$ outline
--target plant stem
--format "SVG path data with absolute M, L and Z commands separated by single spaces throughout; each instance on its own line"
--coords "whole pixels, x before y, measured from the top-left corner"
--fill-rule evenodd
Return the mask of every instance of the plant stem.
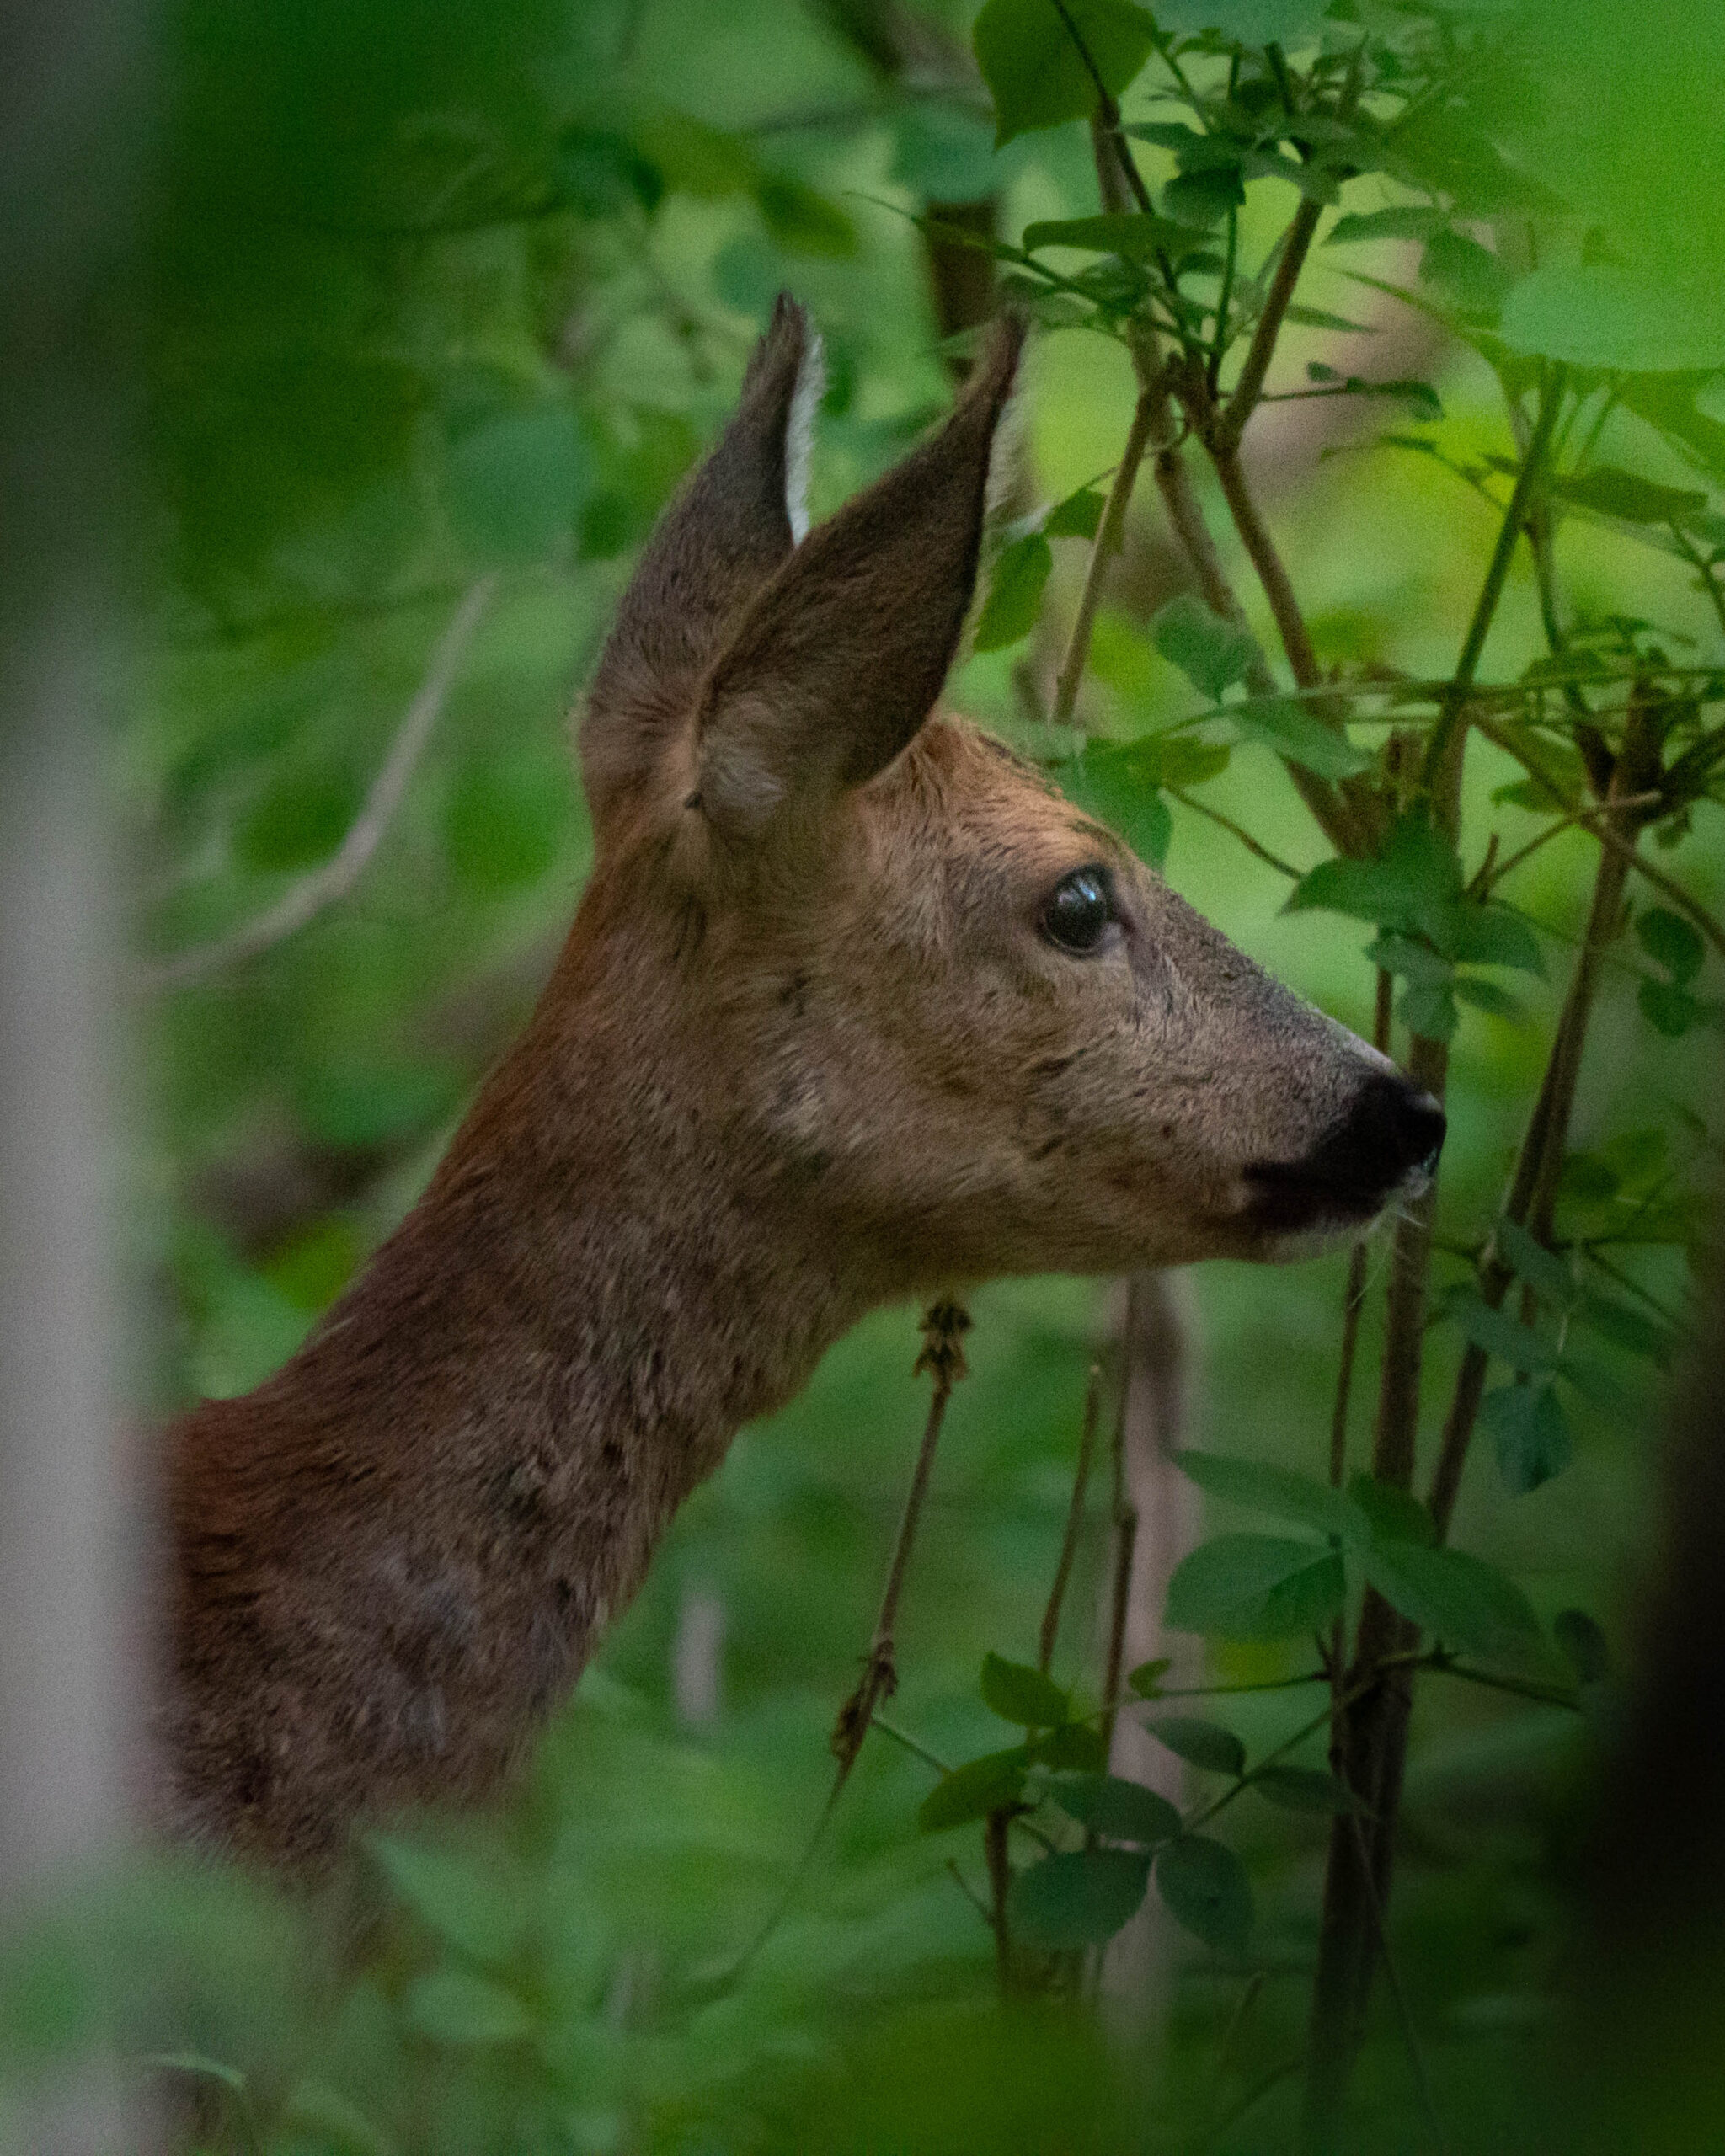
M 1628 862 L 1622 855 L 1607 849 L 1600 855 L 1583 946 L 1573 972 L 1551 1051 L 1501 1209 L 1503 1217 L 1549 1242 L 1557 1190 L 1562 1166 L 1581 1055 L 1605 949 L 1619 931 Z M 1445 1421 L 1428 1501 L 1440 1540 L 1448 1534 L 1483 1391 L 1489 1357 L 1471 1342 L 1463 1353 Z M 1490 1308 L 1500 1307 L 1514 1277 L 1491 1243 L 1480 1265 L 1478 1293 Z
M 1372 1685 L 1356 1708 L 1337 1718 L 1332 1744 L 1332 1769 L 1359 1796 L 1372 1823 L 1358 1836 L 1338 1818 L 1330 1838 L 1312 2008 L 1311 2061 L 1302 2115 L 1302 2146 L 1315 2155 L 1335 2147 L 1375 1961 L 1374 1909 L 1387 1909 L 1412 1700 L 1412 1676 L 1405 1670 Z M 1373 1460 L 1374 1477 L 1403 1491 L 1411 1487 L 1414 1470 L 1431 1236 L 1436 1199 L 1435 1182 L 1398 1220 L 1393 1247 Z M 1468 698 L 1561 404 L 1563 371 L 1553 368 L 1542 382 L 1539 414 L 1427 752 L 1423 775 L 1439 828 L 1453 839 L 1458 817 Z M 1353 1677 L 1369 1678 L 1413 1643 L 1418 1630 L 1373 1589 L 1367 1590 L 1355 1643 Z M 1441 1102 L 1447 1074 L 1447 1044 L 1416 1034 L 1409 1043 L 1408 1074 Z
M 1235 820 L 1178 787 L 1168 785 L 1162 789 L 1173 799 L 1229 832 L 1253 856 L 1291 881 L 1300 882 L 1303 873 L 1270 851 Z
M 1138 1288 L 1135 1276 L 1129 1278 L 1120 1338 L 1119 1391 L 1111 1436 L 1112 1502 L 1114 1540 L 1103 1699 L 1102 1733 L 1104 1750 L 1110 1753 L 1119 1705 L 1124 1649 L 1138 1518 L 1129 1494 L 1125 1460 L 1125 1436 L 1138 1316 Z
M 1551 369 L 1541 384 L 1539 414 L 1500 525 L 1499 531 L 1458 661 L 1427 748 L 1424 778 L 1439 816 L 1440 827 L 1452 836 L 1460 782 L 1460 743 L 1470 696 L 1486 638 L 1499 604 L 1517 540 L 1523 534 L 1530 499 L 1542 472 L 1546 455 L 1561 407 L 1565 371 L 1560 366 Z
M 1058 724 L 1071 724 L 1083 671 L 1087 662 L 1093 628 L 1108 564 L 1122 548 L 1128 505 L 1156 417 L 1157 399 L 1150 383 L 1141 386 L 1124 445 L 1092 547 L 1068 646 L 1056 680 L 1052 718 Z
M 990 1884 L 991 1921 L 995 1937 L 998 1985 L 1003 1998 L 1012 1989 L 1013 1967 L 1007 1911 L 1007 1898 L 1012 1876 L 1008 1849 L 1009 1811 L 1002 1808 L 989 1812 L 985 1821 L 984 1849 Z
M 929 1307 L 921 1326 L 926 1344 L 915 1365 L 917 1374 L 927 1369 L 935 1381 L 927 1422 L 895 1540 L 878 1615 L 858 1686 L 839 1711 L 830 1741 L 839 1764 L 837 1791 L 854 1766 L 877 1705 L 896 1689 L 894 1638 L 897 1608 L 927 1492 L 934 1457 L 953 1385 L 968 1373 L 960 1342 L 971 1324 L 968 1315 L 954 1301 L 942 1300 Z
M 1088 1372 L 1078 1454 L 1063 1540 L 1040 1630 L 1038 1668 L 1046 1675 L 1051 1668 L 1063 1602 L 1074 1562 L 1083 1518 L 1084 1503 L 1098 1420 L 1103 1371 L 1100 1361 L 1092 1361 Z
M 1247 423 L 1257 405 L 1286 314 L 1324 207 L 1312 196 L 1303 197 L 1288 229 L 1268 295 L 1251 340 L 1238 381 L 1217 422 L 1215 446 L 1219 454 L 1230 454 L 1236 450 Z

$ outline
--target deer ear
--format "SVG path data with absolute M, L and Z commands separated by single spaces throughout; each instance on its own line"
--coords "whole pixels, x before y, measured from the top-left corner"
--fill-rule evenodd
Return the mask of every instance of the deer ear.
M 667 738 L 686 727 L 697 686 L 743 610 L 789 555 L 808 527 L 804 503 L 813 417 L 823 388 L 822 346 L 803 308 L 782 292 L 745 373 L 738 408 L 718 443 L 660 520 L 628 587 L 592 682 L 579 739 L 585 785 L 595 822 L 656 766 Z
M 785 805 L 820 805 L 839 790 L 871 778 L 903 750 L 929 715 L 945 680 L 974 592 L 996 430 L 1014 383 L 1024 332 L 1018 322 L 1000 322 L 944 428 L 809 536 L 750 603 L 708 676 L 697 716 L 697 802 L 715 830 L 739 840 L 761 833 Z

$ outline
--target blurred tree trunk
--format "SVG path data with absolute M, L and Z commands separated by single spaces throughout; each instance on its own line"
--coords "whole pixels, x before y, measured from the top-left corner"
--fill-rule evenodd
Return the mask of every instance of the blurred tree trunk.
M 1601 1815 L 1584 1862 L 1589 1929 L 1577 1961 L 1583 2004 L 1575 2146 L 1592 2150 L 1633 2148 L 1647 2156 L 1684 2156 L 1725 2146 L 1725 1258 L 1715 1249 L 1698 1343 L 1680 1390 L 1664 1456 L 1659 1537 L 1632 1664 L 1619 1678 L 1624 1699 L 1606 1774 Z
M 122 328 L 137 197 L 142 15 L 128 0 L 64 0 L 8 8 L 0 73 L 0 282 L 8 311 L 0 370 L 0 1909 L 8 1916 L 120 1838 L 131 1750 L 131 1710 L 145 1689 L 131 1534 L 111 1386 L 117 1329 L 110 1278 L 111 1080 L 116 1059 L 108 1027 L 114 941 L 103 718 L 118 659 L 112 611 L 128 390 Z M 33 2155 L 145 2147 L 149 2136 L 107 2072 L 96 2067 L 70 2086 L 40 2089 L 0 2119 L 0 2145 Z
M 1201 1524 L 1199 1492 L 1172 1463 L 1187 1435 L 1189 1379 L 1188 1337 L 1190 1297 L 1183 1274 L 1145 1272 L 1133 1276 L 1124 1295 L 1119 1326 L 1122 1392 L 1119 1410 L 1126 1500 L 1137 1518 L 1125 1611 L 1122 1672 L 1167 1655 L 1175 1662 L 1171 1681 L 1194 1684 L 1203 1673 L 1200 1645 L 1193 1635 L 1166 1636 L 1162 1624 L 1168 1579 L 1198 1537 Z M 1143 1908 L 1108 1946 L 1103 1964 L 1103 1990 L 1122 2006 L 1125 2032 L 1142 2041 L 1146 2014 L 1161 2007 L 1167 1971 L 1167 1921 L 1152 1892 Z M 1146 1785 L 1183 1808 L 1189 1796 L 1183 1763 L 1146 1734 L 1141 1715 L 1128 1712 L 1117 1718 L 1110 1748 L 1109 1771 Z

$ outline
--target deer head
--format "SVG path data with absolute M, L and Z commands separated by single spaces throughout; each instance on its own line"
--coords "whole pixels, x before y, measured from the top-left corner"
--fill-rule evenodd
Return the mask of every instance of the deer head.
M 1056 1267 L 1093 1273 L 1220 1257 L 1285 1258 L 1363 1224 L 1429 1171 L 1445 1134 L 1439 1109 L 1375 1050 L 1266 975 L 1033 768 L 969 724 L 933 712 L 973 595 L 995 435 L 1014 381 L 1023 332 L 1000 325 L 945 428 L 820 527 L 803 536 L 798 482 L 819 379 L 819 347 L 800 309 L 782 299 L 722 442 L 654 536 L 595 678 L 580 745 L 599 846 L 595 893 L 606 921 L 677 951 L 681 989 L 700 1010 L 701 1081 L 736 1105 L 765 1164 L 897 1291 Z

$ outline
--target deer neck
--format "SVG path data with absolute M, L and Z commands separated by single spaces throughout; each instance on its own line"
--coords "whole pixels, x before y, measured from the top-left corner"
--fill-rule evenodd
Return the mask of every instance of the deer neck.
M 841 1241 L 809 1219 L 794 1173 L 738 1128 L 736 1103 L 709 1082 L 681 1089 L 663 1074 L 702 1072 L 696 1043 L 644 1037 L 641 1009 L 615 981 L 594 997 L 556 994 L 487 1085 L 422 1201 L 291 1364 L 251 1396 L 202 1407 L 177 1433 L 174 1481 L 180 1601 L 177 1754 L 184 1823 L 275 1858 L 322 1854 L 348 1822 L 421 1800 L 481 1796 L 579 1673 L 599 1634 L 633 1593 L 676 1506 L 718 1464 L 738 1427 L 797 1391 L 827 1346 L 881 1294 L 881 1283 L 837 1269 Z

